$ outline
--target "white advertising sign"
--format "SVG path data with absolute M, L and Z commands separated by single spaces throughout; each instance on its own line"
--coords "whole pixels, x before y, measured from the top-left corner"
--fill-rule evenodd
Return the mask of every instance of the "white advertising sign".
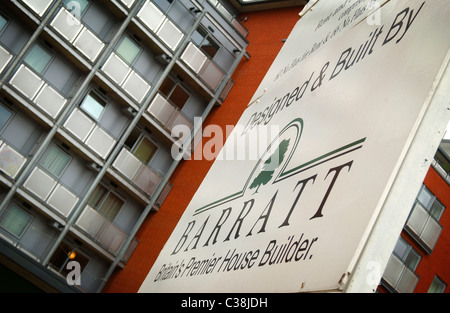
M 411 141 L 411 137 L 425 112 L 436 78 L 444 63 L 448 62 L 450 7 L 447 1 L 391 1 L 378 8 L 381 19 L 379 24 L 362 21 L 340 35 L 339 40 L 330 41 L 296 66 L 291 67 L 265 87 L 266 91 L 260 99 L 247 108 L 184 213 L 141 287 L 139 292 L 297 292 L 342 290 L 358 258 Z M 297 44 L 290 42 L 292 35 L 286 44 L 289 49 Z M 353 1 L 342 1 L 345 10 Z

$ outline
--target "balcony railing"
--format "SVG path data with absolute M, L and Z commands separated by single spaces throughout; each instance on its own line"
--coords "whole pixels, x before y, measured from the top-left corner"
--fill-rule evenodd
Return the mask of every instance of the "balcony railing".
M 0 75 L 13 57 L 13 55 L 3 47 L 0 44 Z
M 216 0 L 208 0 L 211 4 L 215 6 L 220 13 L 229 21 L 242 36 L 245 37 L 248 35 L 248 29 L 238 20 L 232 15 L 228 12 L 228 10 L 223 7 L 221 3 Z
M 124 90 L 135 100 L 139 103 L 144 99 L 151 87 L 151 85 L 137 73 L 124 62 L 119 56 L 114 53 L 112 53 L 103 66 L 102 69 L 114 82 Z
M 391 288 L 397 292 L 402 293 L 412 293 L 414 290 L 419 278 L 417 274 L 409 269 L 395 254 L 392 254 L 383 275 L 383 279 L 389 286 Z
M 172 104 L 162 95 L 159 92 L 152 101 L 150 105 L 146 111 L 157 120 L 162 126 L 170 131 L 177 125 L 186 125 L 190 130 L 193 126 L 193 123 L 186 117 L 181 112 L 176 106 Z
M 450 185 L 450 173 L 442 166 L 438 160 L 434 159 L 432 162 L 432 165 L 433 167 L 444 180 Z
M 56 15 L 50 24 L 58 33 L 75 47 L 79 51 L 91 61 L 93 62 L 98 56 L 105 46 L 105 44 L 91 31 L 69 12 L 63 6 Z
M 443 228 L 441 224 L 417 201 L 414 206 L 406 223 L 406 228 L 410 231 L 418 238 L 420 242 L 424 244 L 427 251 L 430 252 L 432 251 Z
M 78 197 L 44 171 L 38 167 L 36 167 L 25 182 L 24 187 L 30 191 L 40 199 L 46 203 L 58 213 L 64 217 L 68 217 L 72 210 L 75 206 L 79 199 Z
M 146 1 L 145 3 L 137 14 L 137 16 L 143 24 L 147 28 L 157 35 L 173 52 L 184 37 L 184 34 L 157 6 L 150 1 Z
M 66 99 L 37 75 L 29 68 L 26 65 L 22 64 L 16 72 L 10 81 L 10 84 L 18 90 L 34 104 L 54 119 L 55 119 L 68 100 Z
M 112 149 L 116 142 L 116 140 L 102 129 L 99 125 L 95 124 L 90 118 L 79 109 L 75 109 L 71 114 L 64 124 L 64 127 L 68 130 L 77 138 L 100 156 L 105 159 Z
M 181 58 L 206 84 L 214 90 L 216 90 L 226 73 L 218 66 L 208 57 L 196 46 L 190 41 L 182 55 Z
M 120 247 L 126 238 L 128 234 L 118 227 L 109 221 L 102 215 L 87 205 L 76 222 L 75 225 L 82 230 L 92 237 L 95 241 L 99 243 L 103 246 L 109 251 L 115 254 L 117 253 Z
M 162 177 L 154 171 L 148 166 L 144 164 L 136 157 L 126 148 L 124 147 L 119 154 L 113 164 L 113 167 L 137 187 L 144 192 L 149 196 L 152 196 L 155 190 L 161 182 Z
M 24 165 L 26 163 L 27 159 L 14 149 L 5 143 L 0 140 L 0 171 L 4 172 L 9 176 L 14 179 L 20 171 Z

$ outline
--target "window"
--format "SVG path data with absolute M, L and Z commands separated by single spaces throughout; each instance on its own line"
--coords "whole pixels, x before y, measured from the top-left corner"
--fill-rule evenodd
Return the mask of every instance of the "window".
M 394 253 L 402 260 L 406 267 L 412 271 L 416 271 L 415 270 L 420 260 L 420 256 L 419 253 L 414 250 L 410 244 L 406 242 L 403 238 L 400 237 L 394 249 Z
M 0 16 L 0 31 L 4 28 L 7 23 L 7 21 L 1 14 Z
M 65 7 L 70 11 L 72 11 L 80 14 L 85 10 L 89 3 L 87 0 L 64 0 L 63 2 Z M 78 17 L 79 19 L 81 18 L 79 17 Z
M 208 33 L 203 27 L 199 27 L 194 33 L 192 37 L 193 40 L 204 53 L 212 58 L 214 58 L 214 57 L 218 51 L 219 51 L 220 47 L 216 42 Z
M 116 53 L 120 56 L 130 65 L 134 62 L 138 55 L 140 51 L 140 47 L 136 44 L 128 37 L 124 37 L 122 41 L 118 47 L 116 51 Z
M 25 59 L 25 63 L 35 70 L 37 73 L 42 74 L 50 62 L 52 58 L 52 57 L 47 51 L 43 49 L 40 45 L 37 44 L 33 46 L 33 47 L 28 54 Z
M 1 227 L 5 229 L 10 233 L 15 236 L 19 238 L 23 233 L 30 222 L 32 218 L 30 214 L 29 214 L 24 210 L 15 205 L 13 205 L 8 211 L 0 223 Z
M 143 137 L 140 142 L 137 146 L 134 152 L 134 155 L 144 164 L 148 164 L 155 153 L 158 147 L 147 138 Z
M 12 115 L 12 113 L 4 107 L 5 106 L 0 105 L 0 131 L 4 127 L 9 119 Z
M 106 105 L 106 101 L 102 100 L 97 94 L 90 92 L 85 98 L 81 104 L 80 107 L 85 112 L 94 119 L 98 121 Z
M 70 157 L 66 154 L 58 147 L 52 145 L 48 150 L 41 161 L 41 165 L 51 173 L 56 176 L 59 177 L 66 166 L 70 162 Z
M 67 243 L 62 242 L 53 255 L 50 260 L 50 263 L 55 270 L 65 276 L 66 276 L 73 270 L 70 266 L 67 270 L 67 263 L 71 261 L 77 261 L 80 265 L 80 272 L 83 272 L 83 270 L 86 266 L 89 260 L 80 250 L 75 248 L 71 245 Z
M 169 77 L 167 77 L 162 84 L 160 88 L 160 92 L 166 96 L 168 100 L 169 100 L 181 110 L 190 97 L 189 93 L 182 87 Z
M 427 292 L 430 293 L 443 293 L 446 287 L 446 284 L 437 276 L 435 276 Z
M 427 187 L 423 185 L 421 190 L 420 191 L 418 196 L 417 199 L 422 205 L 429 213 L 432 216 L 437 220 L 439 220 L 445 207 L 444 206 L 431 192 Z
M 113 221 L 117 214 L 120 210 L 123 205 L 124 205 L 125 201 L 102 185 L 98 184 L 88 201 L 88 205 L 95 210 L 109 221 Z

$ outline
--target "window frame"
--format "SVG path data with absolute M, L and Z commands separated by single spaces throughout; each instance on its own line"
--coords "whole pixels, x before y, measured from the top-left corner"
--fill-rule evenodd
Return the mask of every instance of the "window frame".
M 90 88 L 86 93 L 82 100 L 78 106 L 80 110 L 84 113 L 96 123 L 99 123 L 101 119 L 109 104 L 109 102 L 105 97 L 101 96 L 99 92 L 98 92 L 94 89 Z M 95 101 L 101 105 L 103 104 L 96 99 L 97 98 L 104 103 L 103 109 L 102 110 L 97 117 L 88 110 L 87 108 L 83 107 L 83 104 L 87 102 L 86 101 L 88 97 L 90 97 Z
M 97 205 L 93 206 L 91 204 L 91 197 L 95 194 L 93 193 L 92 193 L 87 202 L 90 207 L 95 211 L 102 216 L 108 221 L 112 223 L 113 223 L 115 219 L 119 214 L 120 213 L 127 202 L 126 198 L 123 196 L 118 192 L 114 190 L 108 185 L 101 183 L 99 183 L 96 187 L 95 189 L 99 187 L 103 188 L 106 192 L 103 194 L 99 200 Z M 122 204 L 115 214 L 111 219 L 104 215 L 105 214 L 100 213 L 100 210 L 108 197 L 111 193 L 112 194 L 123 202 Z
M 13 201 L 8 207 L 4 214 L 1 216 L 0 221 L 0 228 L 2 229 L 12 236 L 18 239 L 21 239 L 34 219 L 35 216 L 30 212 L 18 204 L 14 202 Z M 3 224 L 8 215 L 14 209 L 21 211 L 21 212 L 26 214 L 29 218 L 27 222 L 21 231 L 19 235 L 18 235 L 9 229 Z
M 161 85 L 158 90 L 166 99 L 167 100 L 181 111 L 189 101 L 192 97 L 192 95 L 190 91 L 186 88 L 176 79 L 170 76 L 167 76 Z M 172 100 L 172 96 L 177 88 L 179 88 L 186 93 L 187 97 L 186 101 L 184 102 L 182 106 L 180 106 Z M 168 80 L 169 80 L 173 83 L 170 89 L 167 93 L 163 92 L 161 88 L 165 85 L 163 84 Z
M 446 208 L 445 206 L 436 196 L 425 184 L 422 184 L 422 185 L 416 198 L 416 201 L 427 211 L 429 215 L 437 221 L 439 221 L 442 216 L 443 213 Z M 420 195 L 424 192 L 426 192 L 430 195 L 430 199 L 428 204 L 426 205 L 420 200 L 419 199 Z M 438 215 L 432 214 L 431 208 L 432 209 L 435 203 L 437 203 L 440 207 L 441 208 Z
M 142 54 L 144 49 L 133 37 L 132 35 L 125 33 L 122 37 L 122 38 L 115 48 L 114 51 L 115 54 L 120 57 L 120 59 L 124 61 L 127 65 L 133 68 L 139 58 Z M 122 44 L 125 40 L 128 40 L 138 48 L 138 51 L 132 62 L 128 62 L 128 61 L 119 51 L 119 49 Z
M 143 164 L 148 165 L 152 162 L 153 159 L 156 155 L 160 147 L 159 146 L 150 136 L 146 136 L 145 134 L 141 134 L 137 140 L 136 141 L 131 150 L 131 153 L 143 163 Z M 148 140 L 151 144 L 155 146 L 155 149 L 153 153 L 149 158 L 147 162 L 148 163 L 143 162 L 140 158 L 139 159 L 136 155 L 137 150 L 140 146 L 144 140 Z
M 68 4 L 71 2 L 79 2 L 76 0 L 69 0 L 67 4 L 66 2 L 67 2 L 66 0 L 62 0 L 61 4 L 62 4 L 63 7 L 67 9 L 67 11 L 68 11 L 73 14 L 73 7 L 69 7 Z M 81 20 L 83 16 L 88 10 L 91 5 L 92 5 L 91 1 L 87 0 L 84 1 L 88 3 L 87 4 L 80 12 L 79 20 L 81 21 Z M 81 5 L 80 8 L 81 10 Z
M 13 111 L 7 106 L 2 102 L 0 102 L 0 107 L 5 109 L 6 112 L 10 113 L 10 115 L 5 121 L 2 127 L 0 124 L 0 135 L 4 131 L 11 121 L 15 114 L 15 112 Z
M 194 38 L 194 42 L 198 45 L 196 46 L 209 58 L 213 60 L 214 58 L 220 51 L 223 47 L 215 37 L 208 31 L 207 27 L 203 25 L 199 25 L 195 31 L 199 34 L 202 39 L 197 41 Z M 211 54 L 206 51 L 208 50 L 203 49 L 203 44 L 207 41 L 213 44 L 209 46 L 215 46 L 218 48 L 217 49 L 213 56 L 209 55 Z M 201 31 L 198 30 L 200 29 Z
M 414 272 L 415 272 L 416 269 L 422 258 L 421 254 L 408 242 L 401 236 L 400 236 L 396 244 L 392 253 L 396 255 L 402 262 L 407 268 Z M 414 266 L 410 267 L 410 263 L 406 263 L 411 254 L 415 254 L 413 255 L 417 257 L 417 262 L 415 262 Z M 405 252 L 404 250 L 403 255 L 399 255 L 398 251 L 395 250 L 400 242 L 405 248 Z
M 39 162 L 40 167 L 42 167 L 48 173 L 59 180 L 63 175 L 65 171 L 73 160 L 73 157 L 69 154 L 61 147 L 57 144 L 53 143 L 47 149 L 41 158 Z M 44 160 L 48 155 L 49 154 L 51 149 L 55 149 L 62 153 L 62 154 L 68 158 L 68 160 L 64 166 L 58 174 L 55 173 L 51 170 L 45 165 L 43 164 Z
M 27 52 L 24 58 L 23 59 L 23 63 L 28 67 L 40 77 L 42 78 L 45 74 L 45 73 L 48 69 L 55 58 L 55 55 L 46 48 L 45 48 L 43 44 L 39 42 L 36 42 Z M 42 69 L 43 70 L 39 71 L 32 65 L 27 61 L 27 59 L 31 54 L 34 48 L 37 48 L 35 47 L 39 47 L 41 50 L 49 55 L 49 60 L 46 64 Z
M 444 293 L 446 288 L 447 288 L 447 284 L 437 275 L 435 275 L 430 285 L 428 291 L 427 289 L 427 293 Z M 431 292 L 433 286 L 433 288 L 435 288 L 437 287 L 438 283 L 441 287 L 443 289 L 438 292 Z M 435 284 L 436 286 L 434 286 Z

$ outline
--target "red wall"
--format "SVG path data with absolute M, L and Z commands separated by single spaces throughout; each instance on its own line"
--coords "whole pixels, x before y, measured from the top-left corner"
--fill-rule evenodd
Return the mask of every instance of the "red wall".
M 202 160 L 189 160 L 181 163 L 170 180 L 174 185 L 171 191 L 158 212 L 149 215 L 136 236 L 140 242 L 124 269 L 117 270 L 110 279 L 102 292 L 132 293 L 137 292 L 186 207 L 212 164 L 212 161 Z M 286 39 L 299 18 L 300 7 L 294 8 L 282 9 L 248 13 L 242 16 L 248 17 L 245 25 L 249 30 L 247 51 L 251 55 L 250 59 L 243 59 L 233 76 L 235 84 L 221 107 L 213 109 L 205 124 L 213 124 L 220 125 L 225 133 L 225 125 L 235 125 L 282 46 L 282 40 Z M 208 142 L 207 137 L 203 143 Z

